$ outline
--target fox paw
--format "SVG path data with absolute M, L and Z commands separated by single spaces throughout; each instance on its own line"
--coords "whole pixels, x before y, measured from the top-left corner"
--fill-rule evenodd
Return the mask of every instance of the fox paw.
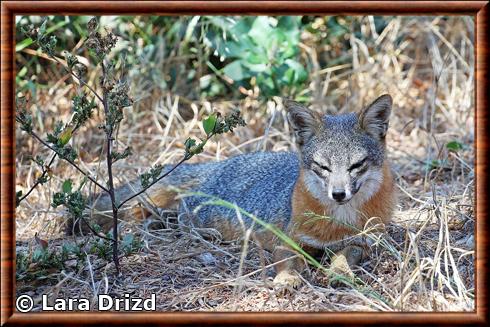
M 298 288 L 301 284 L 302 283 L 301 279 L 297 273 L 285 270 L 283 270 L 277 274 L 273 281 L 274 287 L 279 289 L 280 290 L 284 291 L 288 289 L 294 289 Z
M 349 284 L 349 282 L 354 282 L 355 276 L 351 269 L 351 266 L 357 265 L 360 261 L 362 257 L 362 248 L 355 246 L 348 246 L 333 256 L 330 266 L 330 272 L 327 277 L 328 277 L 328 281 L 331 286 L 335 287 L 339 286 L 343 284 Z

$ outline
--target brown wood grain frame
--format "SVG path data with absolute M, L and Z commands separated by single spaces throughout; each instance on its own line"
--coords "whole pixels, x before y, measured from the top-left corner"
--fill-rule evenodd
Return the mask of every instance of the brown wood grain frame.
M 299 1 L 97 1 L 2 1 L 1 6 L 1 203 L 1 324 L 15 325 L 30 324 L 152 324 L 171 325 L 196 323 L 209 325 L 238 323 L 259 325 L 268 324 L 294 325 L 305 324 L 431 324 L 488 324 L 487 294 L 488 232 L 486 191 L 488 184 L 487 164 L 488 144 L 488 106 L 489 86 L 488 80 L 489 44 L 489 1 Z M 14 51 L 15 15 L 41 15 L 45 14 L 56 15 L 121 15 L 125 14 L 148 15 L 210 15 L 217 14 L 240 15 L 298 15 L 328 14 L 357 15 L 371 14 L 386 15 L 471 15 L 475 17 L 475 62 L 476 90 L 475 94 L 476 114 L 475 124 L 476 180 L 476 274 L 475 279 L 476 311 L 465 313 L 297 313 L 290 312 L 276 313 L 183 313 L 176 312 L 143 313 L 19 313 L 14 310 L 15 284 L 15 156 L 14 99 Z

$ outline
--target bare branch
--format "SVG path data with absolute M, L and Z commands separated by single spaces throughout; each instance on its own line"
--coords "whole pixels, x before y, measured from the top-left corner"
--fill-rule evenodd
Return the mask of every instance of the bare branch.
M 35 188 L 39 185 L 41 180 L 43 179 L 50 169 L 51 165 L 53 164 L 55 159 L 58 155 L 58 154 L 55 150 L 53 154 L 53 155 L 48 164 L 43 169 L 42 175 L 38 178 L 34 184 L 25 195 L 21 197 L 18 201 L 17 205 L 29 196 Z M 75 132 L 79 127 L 75 127 L 72 132 L 73 135 Z
M 112 134 L 113 134 L 114 126 L 110 124 L 110 128 L 106 130 L 106 158 L 108 174 L 108 180 L 109 194 L 111 199 L 113 216 L 113 259 L 115 266 L 117 275 L 121 274 L 120 273 L 119 267 L 118 246 L 118 208 L 115 201 L 115 194 L 113 178 L 112 166 L 113 162 L 112 157 L 112 143 L 113 139 Z M 103 92 L 103 103 L 106 123 L 108 121 L 110 113 L 108 94 L 109 93 L 108 89 L 102 86 Z M 107 76 L 107 71 L 104 62 L 101 63 L 102 69 L 103 79 L 104 83 Z
M 166 173 L 161 176 L 148 185 L 147 187 L 132 195 L 123 201 L 118 205 L 118 208 L 121 208 L 124 204 L 138 196 L 142 194 L 143 193 L 162 179 L 167 176 L 183 163 L 189 159 L 190 158 L 185 157 L 180 161 L 171 169 Z
M 146 187 L 122 201 L 118 206 L 118 208 L 121 208 L 124 204 L 145 192 L 147 190 L 151 187 L 174 171 L 174 170 L 186 161 L 190 159 L 193 155 L 192 153 L 186 153 L 182 159 L 173 167 L 167 172 L 153 181 Z M 213 136 L 217 134 L 213 131 L 208 135 L 206 137 L 202 142 L 200 146 L 202 147 L 206 144 L 209 139 L 213 137 Z M 216 124 L 215 122 L 215 126 L 216 128 Z
M 100 234 L 92 228 L 92 226 L 88 223 L 84 217 L 81 217 L 82 221 L 86 224 L 89 229 L 94 235 L 98 237 L 109 241 L 114 242 L 114 239 L 112 238 L 110 238 Z
M 50 161 L 43 170 L 42 174 L 31 187 L 27 193 L 18 200 L 17 205 L 30 195 L 35 188 L 39 185 L 44 178 L 48 171 L 49 171 L 50 167 L 53 163 L 57 155 L 57 153 L 54 153 Z

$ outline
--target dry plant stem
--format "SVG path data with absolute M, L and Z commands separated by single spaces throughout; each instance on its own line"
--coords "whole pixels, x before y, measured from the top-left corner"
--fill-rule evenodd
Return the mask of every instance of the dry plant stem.
M 45 176 L 49 170 L 51 165 L 52 165 L 57 155 L 57 153 L 54 153 L 51 159 L 46 167 L 43 167 L 43 171 L 41 176 L 39 177 L 26 194 L 19 199 L 18 203 L 22 202 L 23 200 L 29 196 L 32 192 L 40 183 L 40 182 Z
M 89 173 L 80 168 L 76 163 L 67 158 L 61 157 L 62 158 L 68 162 L 81 173 L 85 176 L 92 182 L 100 188 L 109 194 L 109 190 L 98 182 L 93 178 L 89 175 Z M 51 146 L 35 133 L 35 132 L 31 131 L 30 134 L 32 136 L 45 146 L 54 152 L 59 156 L 59 154 L 56 149 L 55 149 Z
M 161 176 L 146 187 L 122 201 L 117 207 L 119 209 L 126 203 L 136 197 L 140 195 L 162 179 L 167 176 L 171 173 L 178 167 L 190 158 L 191 157 L 185 156 L 184 157 L 181 161 L 180 161 L 166 173 Z
M 43 172 L 41 176 L 37 179 L 35 183 L 29 190 L 25 195 L 20 198 L 18 203 L 22 202 L 23 200 L 29 196 L 36 187 L 40 184 L 40 180 L 42 180 L 48 172 L 49 171 L 51 166 L 54 162 L 55 159 L 58 154 L 57 152 L 53 150 L 55 152 L 54 153 L 48 164 L 43 168 Z M 79 127 L 77 127 L 73 129 L 72 134 L 74 134 L 78 128 Z
M 32 192 L 40 183 L 39 181 L 46 175 L 54 161 L 57 155 L 59 156 L 58 152 L 41 139 L 38 135 L 31 131 L 30 134 L 40 142 L 47 147 L 53 151 L 54 153 L 50 161 L 43 170 L 42 174 L 35 183 L 25 195 L 19 199 L 19 203 L 29 196 Z M 71 164 L 81 172 L 85 176 L 105 191 L 108 192 L 108 190 L 94 180 L 85 172 L 74 163 L 66 158 L 63 158 Z M 101 235 L 94 230 L 86 220 L 82 217 L 83 221 L 87 224 L 88 228 L 91 230 L 93 234 L 99 237 L 111 241 L 115 241 L 112 239 Z M 73 132 L 75 132 L 75 128 Z
M 93 94 L 96 97 L 103 103 L 103 100 L 101 96 L 89 85 L 81 78 L 75 74 L 72 70 L 67 68 L 65 64 L 58 59 L 57 57 L 52 55 L 53 56 L 50 56 L 53 60 L 62 66 L 67 72 L 78 80 L 80 84 L 81 84 L 89 89 Z M 44 177 L 52 163 L 53 163 L 57 153 L 55 153 L 50 161 L 47 166 L 48 169 L 44 170 L 42 175 L 41 176 L 32 187 L 24 196 L 19 199 L 19 203 L 23 200 L 40 184 L 38 181 Z M 75 128 L 72 133 L 74 133 L 77 128 Z
M 72 70 L 66 67 L 66 64 L 61 61 L 54 55 L 49 55 L 53 60 L 59 64 L 71 75 L 79 81 L 79 83 L 86 87 L 91 91 L 94 96 L 100 100 L 103 104 L 104 102 L 101 96 L 88 84 L 80 77 L 75 74 Z M 43 171 L 41 176 L 24 196 L 19 199 L 19 203 L 29 196 L 32 192 L 40 183 L 39 181 L 44 177 L 52 164 L 57 154 L 55 150 L 55 153 L 50 161 L 46 167 L 48 168 Z M 105 191 L 108 192 L 105 188 L 101 188 Z M 72 133 L 74 133 L 77 128 L 75 128 Z M 89 179 L 91 178 L 85 174 Z
M 94 235 L 99 237 L 100 238 L 113 242 L 114 242 L 114 239 L 112 238 L 107 237 L 101 234 L 100 234 L 92 228 L 92 226 L 88 223 L 84 217 L 81 217 L 82 221 L 86 224 L 89 229 Z
M 106 157 L 108 173 L 108 185 L 109 189 L 108 192 L 110 196 L 112 205 L 113 219 L 113 260 L 115 265 L 116 271 L 116 275 L 119 276 L 120 274 L 119 264 L 118 249 L 118 207 L 115 201 L 115 195 L 113 178 L 112 165 L 113 162 L 112 157 L 112 148 L 113 134 L 114 126 L 107 124 L 107 122 L 109 115 L 108 90 L 103 87 L 103 103 L 106 121 L 106 136 L 107 134 L 106 143 L 107 150 Z M 104 63 L 101 63 L 102 67 L 104 82 L 107 74 L 106 68 Z
M 81 78 L 74 73 L 73 72 L 72 70 L 67 68 L 65 64 L 62 63 L 59 59 L 54 56 L 51 56 L 56 62 L 63 66 L 66 71 L 74 77 L 83 85 L 89 89 L 94 95 L 96 97 L 100 100 L 100 102 L 104 103 L 104 101 L 102 97 L 89 85 Z
M 143 193 L 162 179 L 167 176 L 171 173 L 178 167 L 193 156 L 193 154 L 186 153 L 182 159 L 176 164 L 167 172 L 152 182 L 146 187 L 121 202 L 117 207 L 118 209 L 121 208 L 124 204 Z M 203 142 L 205 143 L 217 133 L 213 132 L 206 137 L 206 138 Z

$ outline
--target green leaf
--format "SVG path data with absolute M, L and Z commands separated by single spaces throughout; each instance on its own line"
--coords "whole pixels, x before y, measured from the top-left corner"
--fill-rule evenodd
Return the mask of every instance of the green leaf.
M 95 223 L 92 225 L 92 229 L 97 233 L 100 233 L 102 230 L 101 226 Z
M 446 144 L 446 148 L 450 151 L 456 152 L 462 149 L 463 149 L 463 144 L 460 143 L 456 141 L 451 141 Z
M 215 112 L 208 117 L 208 118 L 203 121 L 203 127 L 205 132 L 208 136 L 213 132 L 216 125 L 217 120 L 217 116 Z
M 289 70 L 293 71 L 290 82 L 292 84 L 303 83 L 307 78 L 307 73 L 305 69 L 302 64 L 301 64 L 297 61 L 290 59 L 288 59 L 284 62 L 289 66 Z
M 448 163 L 447 160 L 432 159 L 434 160 L 429 160 L 426 164 L 427 168 L 431 170 L 433 169 L 446 168 L 448 167 Z
M 62 189 L 63 193 L 71 193 L 72 191 L 72 182 L 69 178 L 68 180 L 65 180 L 62 185 Z
M 244 79 L 249 75 L 244 71 L 244 67 L 242 65 L 241 60 L 236 60 L 224 67 L 223 70 L 224 74 L 230 78 L 235 81 L 239 81 Z
M 33 252 L 32 256 L 32 260 L 35 262 L 37 262 L 41 260 L 45 254 L 46 251 L 44 249 L 40 248 L 36 248 Z
M 271 39 L 275 32 L 273 28 L 270 24 L 272 20 L 276 19 L 272 17 L 262 16 L 258 16 L 253 23 L 252 27 L 248 34 L 255 42 L 259 46 L 267 49 L 270 45 Z
M 191 156 L 196 155 L 202 153 L 205 145 L 206 144 L 206 140 L 205 140 L 200 143 L 196 145 L 192 146 L 187 150 L 188 154 L 193 155 Z
M 67 144 L 71 138 L 72 136 L 73 129 L 72 127 L 68 127 L 60 134 L 59 139 L 60 145 L 63 146 Z
M 66 197 L 65 193 L 58 193 L 58 192 L 53 194 L 52 202 L 51 206 L 54 208 L 56 208 L 61 205 L 65 203 L 66 201 Z
M 113 160 L 113 162 L 115 162 L 119 160 L 124 159 L 131 155 L 132 153 L 132 149 L 131 147 L 127 147 L 122 153 L 115 151 L 111 153 L 111 156 Z
M 267 53 L 263 52 L 258 52 L 254 51 L 256 52 L 249 52 L 241 56 L 246 60 L 246 62 L 252 65 L 262 64 L 267 66 L 270 62 L 268 56 L 267 58 Z
M 266 72 L 268 70 L 268 66 L 265 64 L 261 64 L 245 63 L 245 65 L 244 66 L 248 68 L 251 72 L 256 73 L 254 74 Z

